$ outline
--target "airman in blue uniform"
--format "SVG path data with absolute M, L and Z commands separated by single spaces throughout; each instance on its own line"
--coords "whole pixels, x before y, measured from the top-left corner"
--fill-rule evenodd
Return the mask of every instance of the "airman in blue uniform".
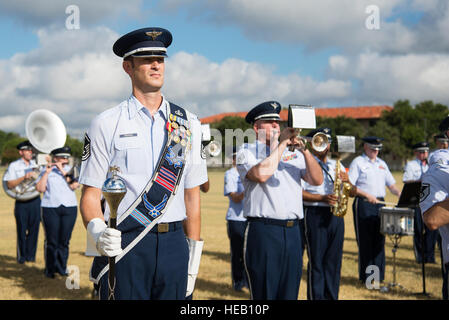
M 71 148 L 67 146 L 55 149 L 51 152 L 52 160 L 42 171 L 35 188 L 44 195 L 41 202 L 42 212 L 42 218 L 45 234 L 44 248 L 45 268 L 45 275 L 50 278 L 54 278 L 56 272 L 62 275 L 67 275 L 67 263 L 69 255 L 69 244 L 72 232 L 76 221 L 77 213 L 77 199 L 74 191 L 79 187 L 78 181 L 72 180 L 68 177 L 71 167 L 68 163 L 71 155 Z
M 21 264 L 28 262 L 34 262 L 37 248 L 40 220 L 40 208 L 41 202 L 40 195 L 38 194 L 34 198 L 24 201 L 16 199 L 15 203 L 14 214 L 17 230 L 17 262 Z M 37 179 L 38 174 L 33 170 L 38 167 L 33 157 L 33 148 L 30 142 L 27 140 L 18 144 L 17 147 L 21 158 L 9 164 L 8 168 L 4 176 L 4 180 L 7 181 L 7 188 L 13 189 L 25 180 Z
M 247 223 L 246 219 L 243 215 L 243 208 L 244 188 L 236 168 L 236 153 L 235 149 L 231 157 L 233 157 L 232 168 L 231 168 L 225 172 L 224 181 L 224 195 L 229 198 L 229 206 L 226 214 L 227 228 L 227 232 L 230 243 L 231 267 L 231 273 L 233 289 L 240 292 L 245 287 L 249 288 L 247 277 L 244 265 L 243 249 L 244 239 L 244 235 Z
M 321 185 L 317 186 L 311 185 L 304 181 L 303 193 L 305 224 L 305 234 L 309 261 L 307 269 L 307 296 L 309 300 L 337 300 L 339 291 L 341 265 L 342 261 L 344 234 L 344 222 L 343 217 L 338 217 L 333 214 L 331 208 L 337 204 L 338 199 L 334 192 L 334 182 L 336 178 L 336 170 L 337 161 L 328 157 L 332 141 L 331 136 L 332 132 L 330 128 L 319 128 L 310 132 L 307 136 L 312 137 L 317 133 L 323 133 L 327 135 L 330 142 L 324 151 L 318 152 L 312 148 L 311 150 L 322 169 L 324 181 Z M 348 181 L 348 177 L 344 167 L 341 163 L 340 166 L 340 177 L 341 181 Z M 355 189 L 354 187 L 352 195 L 354 195 Z
M 437 240 L 438 232 L 429 230 L 423 223 L 422 216 L 419 206 L 415 208 L 414 225 L 414 249 L 416 261 L 421 264 L 423 258 L 425 263 L 435 263 L 435 245 Z M 403 182 L 421 181 L 422 175 L 427 171 L 429 167 L 428 163 L 429 145 L 427 142 L 423 141 L 412 146 L 415 155 L 415 159 L 408 161 L 404 169 Z M 424 257 L 422 257 L 422 252 L 424 249 Z
M 448 206 L 449 202 L 448 198 L 449 194 L 449 149 L 440 149 L 433 152 L 432 156 L 429 160 L 429 169 L 422 177 L 422 185 L 420 197 L 420 207 L 423 217 L 423 222 L 431 231 L 438 230 L 441 237 L 442 272 L 443 285 L 442 286 L 442 296 L 443 300 L 449 300 L 449 287 L 448 283 L 449 265 L 449 215 Z M 439 124 L 439 129 L 444 136 L 448 137 L 449 131 L 449 117 L 447 117 Z
M 102 113 L 94 119 L 86 135 L 80 180 L 83 187 L 80 207 L 84 223 L 88 232 L 89 246 L 103 256 L 95 258 L 91 273 L 92 280 L 100 285 L 100 299 L 107 299 L 107 260 L 102 257 L 116 257 L 116 278 L 115 299 L 184 299 L 192 294 L 198 271 L 203 242 L 200 237 L 200 185 L 207 181 L 207 171 L 205 162 L 201 157 L 201 135 L 200 122 L 196 116 L 167 100 L 161 91 L 164 81 L 166 49 L 172 43 L 172 35 L 167 29 L 152 27 L 132 31 L 116 41 L 113 47 L 114 53 L 123 59 L 123 69 L 129 75 L 132 85 L 132 95 L 117 106 Z M 108 170 L 112 165 L 120 168 L 119 176 L 125 181 L 127 192 L 118 209 L 117 229 L 107 228 L 105 222 L 109 217 L 109 209 L 107 205 L 103 216 L 100 203 L 102 186 L 108 175 Z M 153 197 L 163 197 L 162 199 L 155 204 Z M 152 186 L 147 193 L 147 186 Z
M 251 298 L 257 300 L 264 299 L 297 300 L 302 270 L 302 258 L 301 251 L 302 243 L 299 220 L 303 218 L 302 191 L 301 178 L 312 185 L 320 185 L 323 181 L 323 176 L 319 165 L 313 156 L 303 145 L 297 137 L 297 132 L 292 128 L 286 128 L 281 131 L 279 126 L 281 105 L 275 101 L 268 101 L 258 105 L 249 111 L 245 119 L 248 123 L 252 124 L 256 134 L 256 142 L 242 145 L 237 154 L 237 168 L 245 190 L 245 196 L 243 200 L 243 212 L 248 221 L 245 237 L 245 262 L 250 288 Z M 302 149 L 291 151 L 286 148 L 290 145 L 298 146 Z
M 382 147 L 383 138 L 375 137 L 363 137 L 363 142 L 364 153 L 360 156 L 356 157 L 351 163 L 349 169 L 349 181 L 357 187 L 357 195 L 354 200 L 353 204 L 354 224 L 359 253 L 358 268 L 359 276 L 359 280 L 365 283 L 366 278 L 370 275 L 366 273 L 369 266 L 377 266 L 379 269 L 379 281 L 383 282 L 385 274 L 385 236 L 380 233 L 380 224 L 379 209 L 385 205 L 379 202 L 385 202 L 386 186 L 395 195 L 399 197 L 400 193 L 395 184 L 396 182 L 387 165 L 382 159 L 378 158 L 378 154 Z

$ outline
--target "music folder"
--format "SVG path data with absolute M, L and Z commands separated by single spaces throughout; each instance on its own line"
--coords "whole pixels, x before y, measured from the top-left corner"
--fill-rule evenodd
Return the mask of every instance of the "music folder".
M 419 202 L 421 189 L 421 181 L 413 181 L 411 182 L 405 182 L 400 196 L 398 202 L 397 207 L 406 207 L 413 208 L 419 206 Z

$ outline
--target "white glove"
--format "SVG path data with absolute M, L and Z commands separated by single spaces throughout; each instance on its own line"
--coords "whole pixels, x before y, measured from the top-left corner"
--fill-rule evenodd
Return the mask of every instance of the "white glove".
M 92 239 L 96 246 L 96 248 L 101 255 L 110 257 L 114 257 L 122 253 L 121 242 L 121 233 L 119 230 L 110 228 L 99 218 L 94 218 L 88 223 L 87 228 L 88 235 Z
M 187 239 L 189 250 L 188 276 L 187 286 L 186 297 L 190 296 L 193 292 L 195 284 L 196 279 L 198 274 L 202 252 L 204 241 L 202 240 L 196 241 L 192 239 L 188 238 Z

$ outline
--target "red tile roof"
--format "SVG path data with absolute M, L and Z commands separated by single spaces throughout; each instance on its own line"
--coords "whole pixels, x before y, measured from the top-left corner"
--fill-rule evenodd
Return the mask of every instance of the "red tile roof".
M 315 113 L 317 117 L 328 117 L 332 118 L 340 116 L 343 116 L 360 120 L 367 119 L 379 119 L 381 115 L 384 110 L 389 111 L 393 110 L 393 107 L 384 105 L 382 106 L 367 106 L 349 107 L 327 108 L 315 108 Z M 217 122 L 227 116 L 235 116 L 244 118 L 248 112 L 228 112 L 202 118 L 201 121 L 202 124 Z M 287 121 L 288 114 L 288 110 L 281 110 L 280 115 L 282 121 Z

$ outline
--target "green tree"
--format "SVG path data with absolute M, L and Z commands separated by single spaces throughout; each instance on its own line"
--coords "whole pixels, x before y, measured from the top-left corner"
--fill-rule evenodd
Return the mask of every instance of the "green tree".
M 1 155 L 2 160 L 1 161 L 2 165 L 5 165 L 20 158 L 20 157 L 19 153 L 17 149 L 17 145 L 21 142 L 27 140 L 17 135 L 4 142 Z
M 70 147 L 72 152 L 72 156 L 79 159 L 81 158 L 83 150 L 83 142 L 75 138 L 70 137 L 70 135 L 67 135 L 66 141 L 65 145 Z

